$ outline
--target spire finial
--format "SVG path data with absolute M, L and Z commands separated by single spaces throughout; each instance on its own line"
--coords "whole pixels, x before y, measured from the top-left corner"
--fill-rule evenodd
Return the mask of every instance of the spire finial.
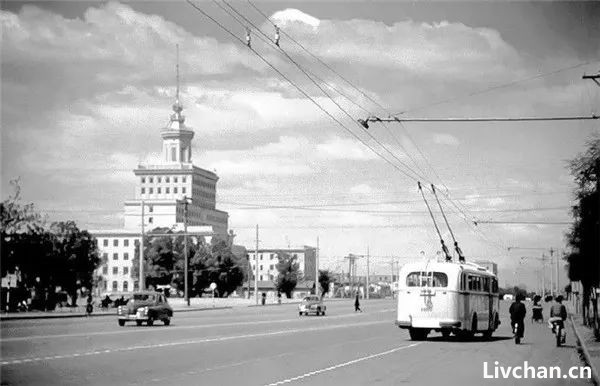
M 175 102 L 172 107 L 175 113 L 172 117 L 172 120 L 177 120 L 177 121 L 181 120 L 183 123 L 183 118 L 181 114 L 183 107 L 181 103 L 179 98 L 180 88 L 180 84 L 179 61 L 179 44 L 176 44 L 176 98 Z

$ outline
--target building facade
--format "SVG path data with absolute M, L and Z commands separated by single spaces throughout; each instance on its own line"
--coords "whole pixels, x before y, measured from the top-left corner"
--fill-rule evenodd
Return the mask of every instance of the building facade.
M 279 256 L 283 254 L 287 254 L 297 259 L 299 264 L 299 268 L 302 272 L 305 281 L 315 281 L 316 257 L 316 248 L 308 246 L 304 246 L 301 248 L 258 249 L 258 259 L 255 249 L 246 248 L 252 271 L 249 276 L 251 279 L 251 287 L 253 282 L 257 264 L 258 264 L 258 279 L 260 282 L 265 281 L 271 281 L 276 280 L 278 273 L 276 266 L 279 261 Z
M 192 162 L 192 140 L 195 132 L 185 125 L 185 118 L 182 114 L 183 107 L 179 101 L 179 85 L 177 85 L 177 95 L 169 122 L 160 132 L 163 140 L 161 161 L 155 164 L 142 164 L 132 171 L 137 178 L 134 199 L 124 202 L 124 228 L 115 230 L 89 230 L 96 237 L 100 254 L 104 262 L 95 274 L 99 277 L 98 292 L 127 292 L 137 290 L 139 286 L 137 278 L 132 278 L 132 262 L 135 252 L 136 244 L 140 243 L 142 232 L 148 232 L 156 228 L 166 228 L 181 231 L 185 222 L 188 226 L 188 233 L 192 233 L 204 242 L 209 242 L 213 236 L 232 242 L 228 233 L 228 213 L 216 209 L 216 189 L 218 177 L 215 173 L 195 166 Z

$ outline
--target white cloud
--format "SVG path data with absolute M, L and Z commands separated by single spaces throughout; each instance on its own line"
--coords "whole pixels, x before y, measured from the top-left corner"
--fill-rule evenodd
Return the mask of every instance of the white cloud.
M 449 134 L 443 133 L 434 133 L 433 135 L 433 139 L 434 143 L 442 145 L 454 146 L 458 146 L 460 144 L 459 140 L 455 137 Z
M 339 160 L 372 160 L 377 158 L 377 155 L 372 152 L 365 146 L 353 139 L 336 137 L 334 137 L 327 140 L 327 142 L 317 145 L 317 152 L 318 156 L 324 159 Z

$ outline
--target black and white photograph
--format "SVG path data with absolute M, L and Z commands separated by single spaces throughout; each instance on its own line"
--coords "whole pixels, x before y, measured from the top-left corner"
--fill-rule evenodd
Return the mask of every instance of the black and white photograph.
M 253 386 L 308 385 L 600 385 L 600 1 L 420 0 L 109 0 L 0 0 L 0 385 L 194 385 Z

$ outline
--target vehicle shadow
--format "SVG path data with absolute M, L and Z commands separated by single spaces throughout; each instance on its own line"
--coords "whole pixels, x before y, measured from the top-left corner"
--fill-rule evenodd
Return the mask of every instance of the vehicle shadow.
M 481 336 L 477 336 L 465 338 L 466 337 L 460 337 L 452 335 L 451 337 L 435 336 L 429 337 L 425 340 L 432 342 L 450 342 L 473 343 L 490 342 L 510 340 L 514 338 L 511 336 L 494 336 L 487 338 Z

